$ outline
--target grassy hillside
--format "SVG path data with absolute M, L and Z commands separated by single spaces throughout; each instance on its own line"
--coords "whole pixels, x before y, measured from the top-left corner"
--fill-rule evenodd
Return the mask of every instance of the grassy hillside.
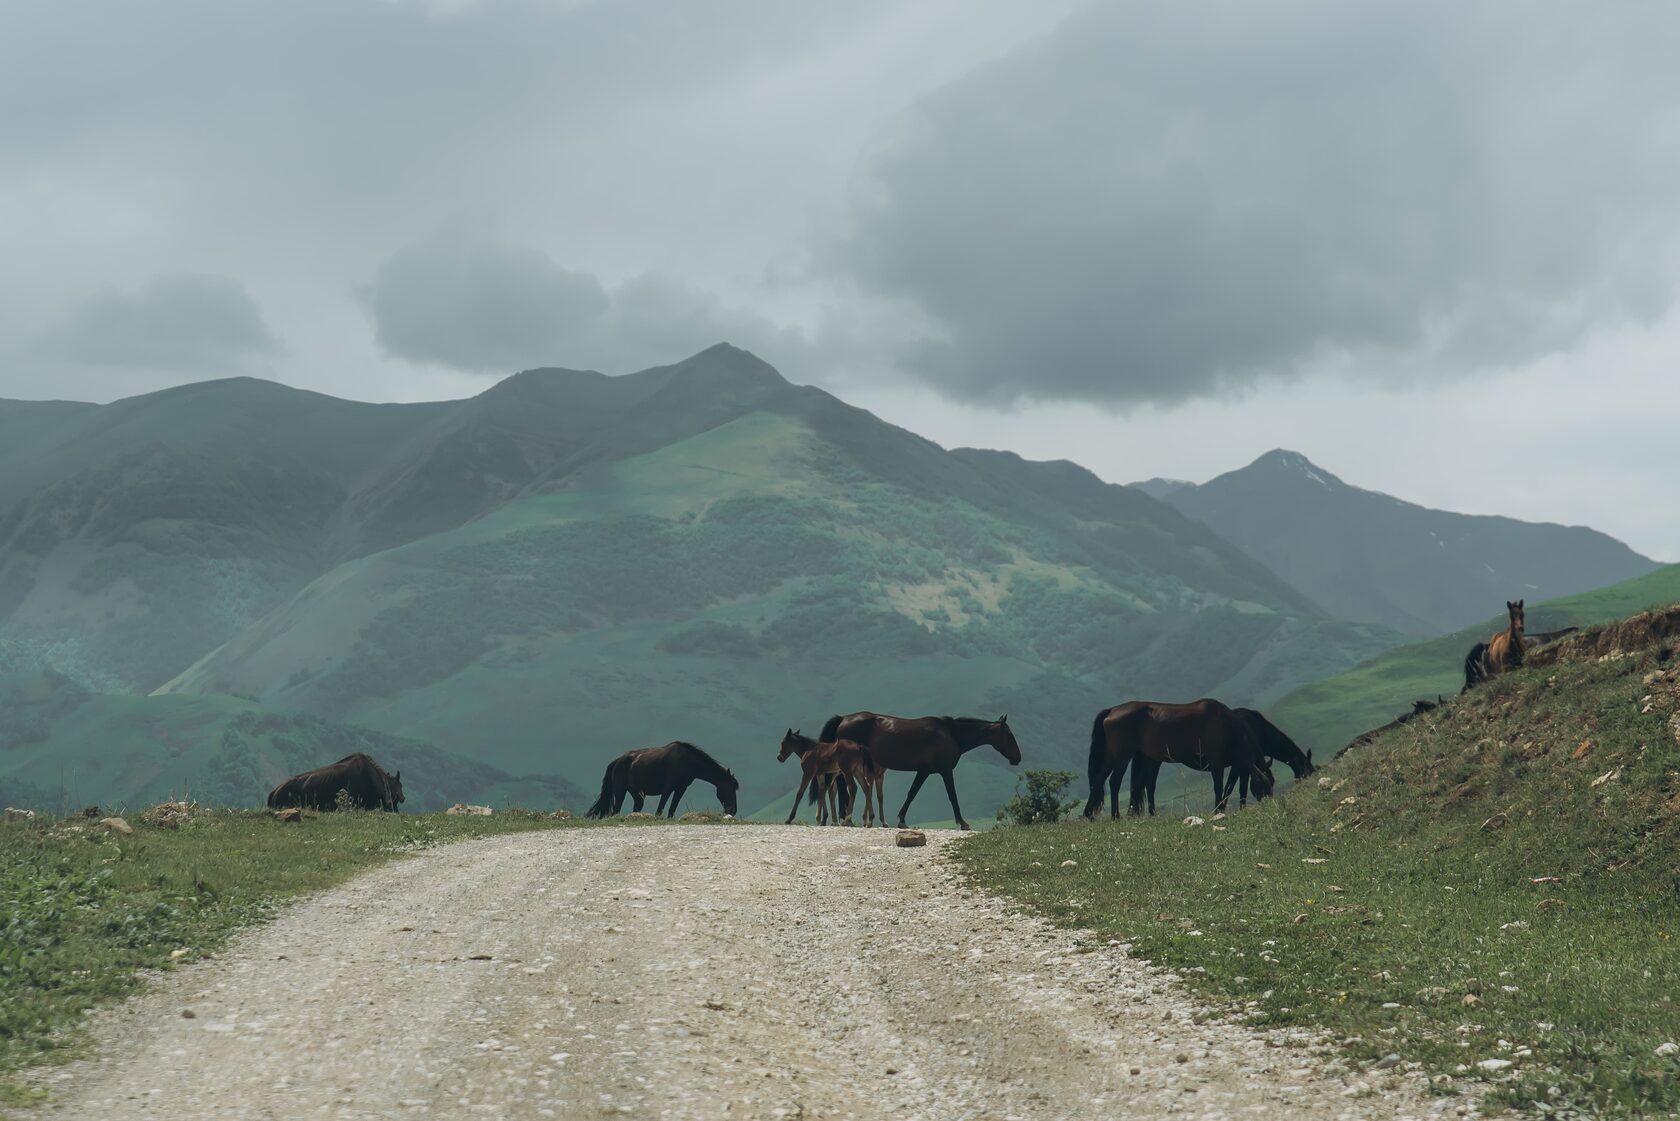
M 1614 539 L 1590 529 L 1434 510 L 1350 485 L 1296 453 L 1276 449 L 1247 466 L 1198 486 L 1157 479 L 1143 485 L 1152 493 L 1204 523 L 1299 588 L 1333 617 L 1388 625 L 1417 638 L 1457 629 L 1478 618 L 1488 605 L 1519 597 L 1550 600 L 1643 575 L 1658 566 Z
M 1273 576 L 1172 510 L 1067 465 L 1036 465 L 984 452 L 949 453 L 821 396 L 796 391 L 782 409 L 753 411 L 693 437 L 580 473 L 563 492 L 524 497 L 459 528 L 339 566 L 168 685 L 168 692 L 239 693 L 445 745 L 514 772 L 559 772 L 581 785 L 595 784 L 606 761 L 626 748 L 685 737 L 711 750 L 741 774 L 744 809 L 771 802 L 796 780 L 772 762 L 780 732 L 789 725 L 814 730 L 833 711 L 1009 713 L 1033 761 L 1061 766 L 1082 757 L 1091 712 L 1124 697 L 1222 695 L 1250 701 L 1351 662 L 1388 641 L 1386 633 L 1327 621 Z M 963 787 L 984 817 L 1014 782 L 978 756 L 964 768 Z M 938 797 L 918 808 L 939 818 L 950 812 Z
M 588 803 L 581 791 L 556 775 L 522 774 L 517 777 L 483 762 L 444 751 L 432 745 L 302 713 L 277 712 L 238 698 L 219 696 L 132 697 L 94 694 L 66 677 L 49 672 L 0 673 L 0 804 L 68 812 L 89 804 L 134 808 L 183 797 L 208 805 L 259 806 L 268 791 L 284 777 L 362 750 L 404 775 L 405 811 L 441 810 L 457 801 L 580 809 Z
M 1310 747 L 1323 759 L 1364 731 L 1381 725 L 1409 708 L 1413 699 L 1456 695 L 1463 683 L 1462 661 L 1470 648 L 1506 625 L 1503 616 L 1434 640 L 1392 648 L 1346 671 L 1295 689 L 1268 708 L 1268 713 L 1304 747 Z M 1591 592 L 1526 606 L 1526 626 L 1531 633 L 1604 623 L 1656 605 L 1680 601 L 1680 565 L 1671 565 L 1650 574 Z
M 1673 1116 L 1680 1108 L 1680 1026 L 1676 841 L 1680 836 L 1680 671 L 1672 644 L 1680 630 L 1680 609 L 1669 610 L 1666 639 L 1629 650 L 1594 641 L 1577 657 L 1507 675 L 1344 756 L 1282 797 L 1200 828 L 1165 818 L 998 829 L 955 850 L 970 877 L 1062 922 L 1126 942 L 1133 952 L 1176 969 L 1186 982 L 1257 1023 L 1324 1027 L 1370 1083 L 1397 1082 L 1546 1116 Z

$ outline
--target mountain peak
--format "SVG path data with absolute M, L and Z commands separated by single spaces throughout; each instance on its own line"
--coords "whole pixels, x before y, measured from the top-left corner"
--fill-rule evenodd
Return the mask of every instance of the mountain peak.
M 1296 451 L 1281 448 L 1272 450 L 1259 457 L 1243 470 L 1247 472 L 1262 471 L 1272 475 L 1283 474 L 1303 478 L 1327 489 L 1344 485 L 1338 477 L 1314 464 L 1304 455 Z

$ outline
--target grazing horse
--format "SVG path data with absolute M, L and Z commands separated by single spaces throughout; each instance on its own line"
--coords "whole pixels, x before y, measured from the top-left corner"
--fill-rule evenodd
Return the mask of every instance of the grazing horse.
M 684 741 L 674 741 L 666 746 L 632 750 L 613 760 L 606 768 L 600 798 L 585 812 L 588 818 L 601 818 L 621 812 L 626 794 L 633 798 L 633 811 L 642 812 L 645 797 L 656 794 L 661 797 L 655 813 L 674 818 L 678 806 L 689 785 L 697 779 L 711 783 L 726 814 L 732 816 L 737 812 L 738 781 L 733 774 L 700 748 Z
M 898 826 L 904 828 L 906 812 L 928 776 L 937 773 L 943 778 L 957 825 L 965 831 L 971 828 L 961 815 L 952 772 L 963 754 L 981 746 L 991 745 L 1013 766 L 1021 762 L 1020 749 L 1005 715 L 996 721 L 962 717 L 933 717 L 905 718 L 869 712 L 858 712 L 843 716 L 832 716 L 824 725 L 819 740 L 826 743 L 846 738 L 864 747 L 878 770 L 914 771 L 916 775 L 898 816 Z
M 1316 771 L 1310 752 L 1303 753 L 1296 743 L 1256 710 L 1244 708 L 1230 710 L 1247 728 L 1259 746 L 1260 756 L 1257 765 L 1251 768 L 1238 768 L 1239 807 L 1245 806 L 1251 781 L 1257 801 L 1273 794 L 1276 780 L 1270 768 L 1272 760 L 1280 760 L 1290 767 L 1297 780 Z M 1155 815 L 1155 790 L 1161 762 L 1140 754 L 1133 756 L 1129 813 L 1135 815 L 1141 813 L 1143 801 L 1147 798 L 1149 816 Z
M 404 797 L 399 771 L 390 774 L 368 755 L 358 752 L 330 764 L 296 775 L 275 787 L 267 797 L 269 808 L 297 807 L 326 811 L 336 810 L 338 794 L 345 793 L 356 808 L 396 812 Z
M 1261 763 L 1263 750 L 1251 725 L 1218 700 L 1204 699 L 1186 704 L 1131 702 L 1100 711 L 1093 722 L 1088 769 L 1092 789 L 1084 814 L 1093 819 L 1101 805 L 1104 780 L 1110 784 L 1111 816 L 1119 817 L 1119 787 L 1129 763 L 1136 757 L 1179 763 L 1211 773 L 1216 809 L 1222 811 L 1232 790 L 1244 775 L 1264 785 L 1268 781 Z M 1231 770 L 1229 781 L 1224 778 L 1227 768 Z
M 1524 639 L 1524 601 L 1520 599 L 1506 603 L 1509 619 L 1507 629 L 1495 635 L 1486 643 L 1479 643 L 1467 654 L 1464 666 L 1465 684 L 1461 693 L 1492 676 L 1520 668 L 1523 664 L 1525 651 L 1529 645 Z
M 879 825 L 885 826 L 885 807 L 880 802 L 883 771 L 875 766 L 867 750 L 860 745 L 845 739 L 824 743 L 804 736 L 790 728 L 783 738 L 777 760 L 778 764 L 796 754 L 801 760 L 802 778 L 787 820 L 788 825 L 796 819 L 800 801 L 809 785 L 817 796 L 818 824 L 839 823 L 841 819 L 840 807 L 836 803 L 836 787 L 842 788 L 844 807 L 844 825 L 852 825 L 851 812 L 856 790 L 861 785 L 864 791 L 866 804 L 864 822 L 866 828 L 876 823 L 878 806 Z

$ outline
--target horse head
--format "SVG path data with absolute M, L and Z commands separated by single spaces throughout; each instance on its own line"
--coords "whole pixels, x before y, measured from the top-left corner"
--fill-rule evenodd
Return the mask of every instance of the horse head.
M 1522 634 L 1524 629 L 1524 600 L 1520 599 L 1516 601 L 1507 601 L 1507 608 L 1511 626 L 1518 635 Z
M 784 735 L 777 758 L 778 763 L 783 762 L 792 755 L 799 753 L 802 745 L 802 737 L 797 730 L 789 728 Z
M 1019 765 L 1022 757 L 1018 743 L 1007 723 L 1007 714 L 1003 714 L 991 727 L 992 736 L 991 745 L 1012 765 Z
M 404 801 L 400 770 L 389 776 L 387 783 L 387 804 L 385 808 L 392 812 L 397 812 L 399 804 Z
M 1257 801 L 1270 796 L 1275 792 L 1276 779 L 1267 762 L 1263 757 L 1254 761 L 1250 767 L 1250 789 Z
M 733 772 L 726 769 L 724 773 L 724 779 L 717 784 L 717 792 L 720 803 L 726 815 L 732 817 L 737 816 L 739 782 Z

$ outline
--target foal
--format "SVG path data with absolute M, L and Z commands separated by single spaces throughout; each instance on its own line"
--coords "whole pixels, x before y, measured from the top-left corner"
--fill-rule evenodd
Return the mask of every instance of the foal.
M 816 783 L 818 824 L 839 823 L 839 808 L 835 801 L 837 788 L 842 781 L 848 788 L 846 825 L 852 825 L 850 811 L 858 786 L 863 788 L 865 799 L 864 827 L 874 824 L 877 814 L 882 777 L 865 748 L 849 740 L 819 743 L 790 728 L 784 736 L 776 761 L 783 762 L 791 755 L 799 755 L 803 777 L 786 823 L 792 824 L 808 785 Z M 883 808 L 880 812 L 881 824 L 885 825 Z

